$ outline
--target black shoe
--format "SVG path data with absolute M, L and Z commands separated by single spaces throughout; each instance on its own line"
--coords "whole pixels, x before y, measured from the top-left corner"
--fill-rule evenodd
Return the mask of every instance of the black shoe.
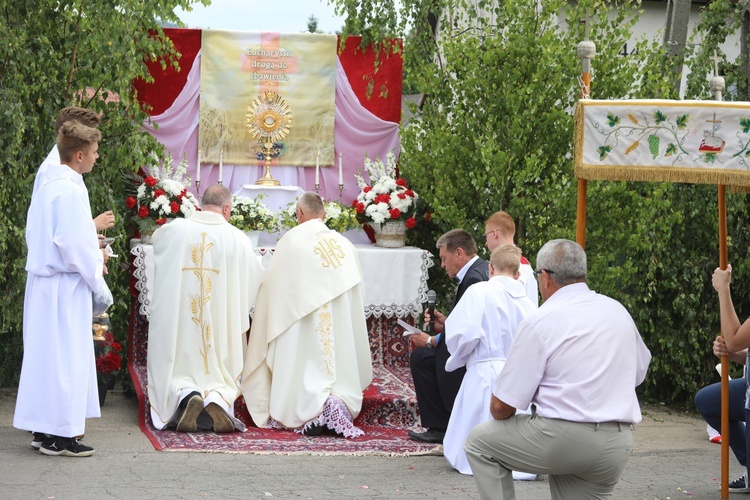
M 320 436 L 326 428 L 326 426 L 322 425 L 313 425 L 304 430 L 303 434 L 306 436 Z
M 52 439 L 52 437 L 48 434 L 36 432 L 33 432 L 33 436 L 31 444 L 31 447 L 39 450 L 44 442 Z
M 412 431 L 408 431 L 408 437 L 413 440 L 427 443 L 442 444 L 445 436 L 445 431 L 441 431 L 436 429 L 431 428 L 426 431 L 422 433 Z
M 51 456 L 83 457 L 87 457 L 93 455 L 95 451 L 92 447 L 86 446 L 80 443 L 74 438 L 54 437 L 54 438 L 43 443 L 40 448 L 41 453 Z
M 729 483 L 728 488 L 729 492 L 734 493 L 750 493 L 750 489 L 747 484 L 746 475 L 744 475 L 739 478 Z
M 178 415 L 176 429 L 179 432 L 197 432 L 197 420 L 204 407 L 203 403 L 203 399 L 197 391 L 194 391 L 184 398 L 183 399 L 178 406 Z

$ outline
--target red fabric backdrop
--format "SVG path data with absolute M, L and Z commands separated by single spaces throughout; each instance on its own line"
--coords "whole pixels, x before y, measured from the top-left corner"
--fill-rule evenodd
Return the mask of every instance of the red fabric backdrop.
M 375 52 L 370 48 L 364 51 L 358 47 L 362 38 L 351 36 L 346 41 L 345 48 L 339 57 L 353 90 L 364 107 L 383 120 L 399 123 L 401 118 L 402 78 L 403 71 L 401 54 L 394 54 L 387 57 L 381 53 L 381 64 L 376 73 L 374 68 Z M 183 88 L 190 70 L 201 45 L 201 29 L 181 29 L 167 28 L 163 31 L 172 41 L 181 55 L 179 72 L 170 67 L 163 71 L 159 63 L 148 63 L 149 69 L 155 83 L 149 84 L 141 80 L 133 82 L 140 101 L 145 105 L 150 115 L 159 115 L 170 107 Z M 380 97 L 380 87 L 385 84 L 388 88 L 387 97 Z M 366 94 L 371 78 L 373 91 L 369 99 Z M 401 41 L 397 40 L 393 42 L 401 47 Z

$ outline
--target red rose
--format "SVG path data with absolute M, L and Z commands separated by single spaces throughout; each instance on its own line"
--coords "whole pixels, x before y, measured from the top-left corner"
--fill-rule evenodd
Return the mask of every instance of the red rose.
M 160 196 L 166 195 L 166 193 L 165 191 L 161 189 L 158 189 L 154 191 L 154 198 L 156 198 Z
M 401 215 L 401 211 L 397 208 L 392 208 L 394 209 L 389 210 L 390 218 L 394 219 L 398 219 Z
M 414 192 L 412 190 L 408 189 L 404 192 L 405 195 L 410 197 L 414 197 Z
M 147 176 L 144 180 L 144 183 L 149 186 L 151 187 L 155 186 L 158 182 L 159 181 L 155 178 L 151 176 Z
M 156 224 L 160 226 L 165 224 L 167 219 L 165 218 L 159 218 L 161 219 L 156 219 Z
M 416 219 L 413 217 L 408 217 L 410 218 L 406 219 L 405 224 L 406 228 L 411 229 L 415 227 L 417 223 Z
M 118 342 L 113 342 L 112 346 L 111 347 L 114 351 L 119 352 L 121 351 L 121 344 Z
M 431 220 L 431 212 L 427 211 L 426 211 L 424 215 L 424 219 L 427 223 L 428 222 Z
M 351 203 L 352 208 L 353 207 L 356 207 L 359 202 L 358 199 L 355 198 Z
M 135 207 L 137 203 L 136 199 L 134 197 L 130 196 L 126 198 L 125 203 L 125 204 L 128 209 L 131 209 Z
M 180 207 L 178 203 L 174 201 L 170 203 L 171 212 L 176 214 L 177 213 L 180 211 Z
M 138 211 L 138 216 L 141 218 L 148 218 L 149 216 L 149 210 L 148 206 L 144 205 L 140 206 L 140 207 Z
M 366 193 L 370 192 L 372 190 L 372 186 L 367 186 L 363 188 L 363 192 Z
M 407 185 L 406 181 L 402 178 L 400 178 L 396 180 L 396 184 L 399 186 L 406 187 Z
M 407 197 L 406 194 L 402 193 L 398 193 L 397 195 L 399 199 L 405 199 Z
M 375 197 L 375 203 L 386 203 L 386 204 L 390 203 L 390 195 L 388 194 L 381 194 Z
M 357 213 L 361 214 L 365 212 L 365 205 L 362 203 L 357 203 L 356 205 L 356 209 Z

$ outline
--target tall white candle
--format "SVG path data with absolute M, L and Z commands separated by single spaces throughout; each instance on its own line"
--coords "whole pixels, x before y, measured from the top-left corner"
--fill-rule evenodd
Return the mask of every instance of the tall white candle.
M 219 175 L 218 180 L 220 183 L 223 182 L 223 148 L 220 152 L 219 167 Z
M 343 178 L 342 159 L 342 153 L 340 153 L 339 156 L 339 185 L 343 185 Z
M 316 159 L 316 163 L 315 180 L 315 184 L 318 185 L 320 184 L 319 175 L 320 174 L 319 167 L 319 155 L 320 153 L 319 150 Z
M 196 182 L 200 182 L 201 161 L 201 151 L 199 148 L 197 161 L 196 176 Z

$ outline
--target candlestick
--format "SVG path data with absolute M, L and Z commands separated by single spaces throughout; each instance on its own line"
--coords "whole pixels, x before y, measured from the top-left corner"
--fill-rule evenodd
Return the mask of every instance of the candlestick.
M 195 181 L 196 179 L 196 185 L 200 183 L 200 179 L 201 161 L 201 151 L 199 148 L 197 162 L 196 176 Z
M 320 152 L 319 150 L 316 158 L 316 162 L 315 181 L 315 185 L 319 187 L 320 182 L 319 177 L 319 158 Z
M 223 183 L 223 148 L 220 152 L 219 165 L 219 171 L 218 184 L 222 185 Z
M 339 185 L 343 185 L 343 178 L 342 159 L 342 155 L 343 154 L 339 153 Z

